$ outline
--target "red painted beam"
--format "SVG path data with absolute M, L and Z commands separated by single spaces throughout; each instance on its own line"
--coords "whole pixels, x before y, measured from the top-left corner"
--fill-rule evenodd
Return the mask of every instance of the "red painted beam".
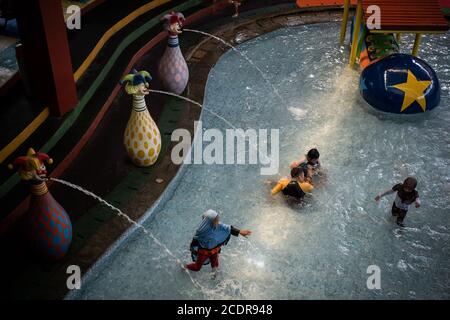
M 56 116 L 62 116 L 76 106 L 77 102 L 77 96 L 67 36 L 66 25 L 64 21 L 63 12 L 61 1 L 49 0 L 31 0 L 26 2 L 26 10 L 17 6 L 17 20 L 21 38 L 25 70 L 21 70 L 27 74 L 26 78 L 30 83 L 33 95 L 41 101 L 44 105 L 49 107 L 52 114 Z
M 93 9 L 99 5 L 106 1 L 107 0 L 97 0 L 89 3 L 85 6 L 81 8 L 81 13 L 84 14 Z

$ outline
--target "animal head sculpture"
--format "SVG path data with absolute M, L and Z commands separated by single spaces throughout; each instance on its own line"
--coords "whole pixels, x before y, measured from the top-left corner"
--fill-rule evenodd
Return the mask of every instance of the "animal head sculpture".
M 163 28 L 164 26 L 164 30 L 168 31 L 170 35 L 174 36 L 182 33 L 181 29 L 185 20 L 185 18 L 183 14 L 178 12 L 173 12 L 173 11 L 163 16 L 160 20 L 164 22 Z
M 26 156 L 22 156 L 15 159 L 13 163 L 8 165 L 8 169 L 18 169 L 19 173 L 21 179 L 25 181 L 32 180 L 41 180 L 46 178 L 47 172 L 45 165 L 45 161 L 49 164 L 53 164 L 53 161 L 47 154 L 39 152 L 35 152 L 31 147 L 27 152 Z
M 149 94 L 149 83 L 152 79 L 150 73 L 146 71 L 138 71 L 133 68 L 132 73 L 126 75 L 120 82 L 123 86 L 125 83 L 125 90 L 128 94 L 133 95 L 139 95 L 141 96 Z

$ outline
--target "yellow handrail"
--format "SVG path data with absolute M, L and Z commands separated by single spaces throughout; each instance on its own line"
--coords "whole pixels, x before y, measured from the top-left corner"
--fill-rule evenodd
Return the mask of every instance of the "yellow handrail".
M 412 50 L 412 54 L 413 56 L 417 56 L 418 54 L 420 44 L 421 40 L 421 33 L 416 33 L 415 38 L 414 45 Z
M 340 36 L 340 45 L 343 45 L 345 38 L 347 25 L 349 12 L 350 2 L 350 0 L 345 0 L 344 7 L 343 16 L 341 25 Z
M 357 47 L 358 47 L 359 40 L 360 26 L 362 18 L 362 1 L 358 0 L 356 15 L 355 23 L 353 29 L 353 33 L 351 51 L 349 64 L 350 68 L 353 68 L 356 60 Z

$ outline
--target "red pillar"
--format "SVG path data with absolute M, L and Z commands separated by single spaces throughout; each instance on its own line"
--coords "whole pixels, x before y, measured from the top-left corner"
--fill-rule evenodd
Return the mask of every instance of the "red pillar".
M 29 81 L 33 96 L 50 109 L 52 116 L 62 116 L 74 108 L 77 103 L 77 97 L 68 42 L 66 25 L 64 19 L 61 0 L 22 0 L 17 2 L 17 18 L 22 44 L 22 55 L 27 81 Z

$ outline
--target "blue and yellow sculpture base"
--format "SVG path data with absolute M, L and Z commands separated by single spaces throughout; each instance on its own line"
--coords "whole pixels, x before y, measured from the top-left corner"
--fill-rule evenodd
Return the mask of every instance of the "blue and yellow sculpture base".
M 400 114 L 409 114 L 422 113 L 433 109 L 438 106 L 440 99 L 440 85 L 435 72 L 427 63 L 419 58 L 410 55 L 395 53 L 369 65 L 363 71 L 361 75 L 359 87 L 361 95 L 367 103 L 376 109 L 385 112 Z

